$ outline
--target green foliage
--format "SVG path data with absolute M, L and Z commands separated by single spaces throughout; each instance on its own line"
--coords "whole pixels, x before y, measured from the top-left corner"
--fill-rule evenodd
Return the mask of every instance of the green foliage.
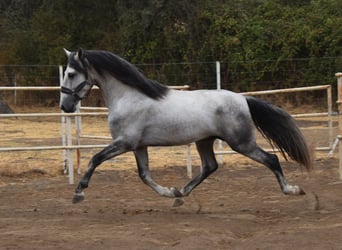
M 196 86 L 201 86 L 201 73 L 215 74 L 215 66 L 192 64 L 181 69 L 181 65 L 155 66 L 167 62 L 207 62 L 222 61 L 222 78 L 224 87 L 242 91 L 251 89 L 296 86 L 306 84 L 320 84 L 332 82 L 335 71 L 341 70 L 342 38 L 342 0 L 336 0 L 218 0 L 214 1 L 204 0 L 96 0 L 55 0 L 3 0 L 0 4 L 0 64 L 60 64 L 65 62 L 65 57 L 62 51 L 63 47 L 73 50 L 82 47 L 86 49 L 106 49 L 118 54 L 136 64 L 155 64 L 149 67 L 144 66 L 145 73 L 164 82 L 174 84 L 192 83 Z M 179 70 L 187 72 L 186 79 L 179 77 Z

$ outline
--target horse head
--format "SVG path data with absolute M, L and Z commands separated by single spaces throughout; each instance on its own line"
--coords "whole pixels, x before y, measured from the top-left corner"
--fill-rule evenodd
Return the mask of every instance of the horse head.
M 89 67 L 89 63 L 85 55 L 84 50 L 80 49 L 76 52 L 71 52 L 65 49 L 64 50 L 68 58 L 68 63 L 64 75 L 63 82 L 61 88 L 61 95 L 60 106 L 63 111 L 69 113 L 76 111 L 76 109 L 78 102 L 86 97 L 90 91 L 93 85 L 89 80 L 88 73 Z

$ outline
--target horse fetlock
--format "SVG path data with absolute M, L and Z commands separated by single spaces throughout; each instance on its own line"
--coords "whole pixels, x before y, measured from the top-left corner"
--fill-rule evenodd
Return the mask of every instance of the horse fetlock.
M 291 195 L 304 195 L 306 194 L 302 188 L 296 185 L 291 185 L 287 184 L 284 188 L 283 190 L 284 194 Z
M 88 188 L 88 181 L 84 180 L 82 180 L 79 182 L 79 186 L 81 189 Z
M 84 192 L 79 192 L 81 193 L 74 193 L 73 197 L 72 202 L 73 203 L 75 204 L 83 201 L 84 199 Z
M 170 189 L 171 193 L 173 196 L 174 197 L 183 197 L 183 194 L 175 187 L 171 187 Z
M 179 191 L 181 192 L 183 197 L 189 196 L 191 192 L 191 189 L 184 187 Z

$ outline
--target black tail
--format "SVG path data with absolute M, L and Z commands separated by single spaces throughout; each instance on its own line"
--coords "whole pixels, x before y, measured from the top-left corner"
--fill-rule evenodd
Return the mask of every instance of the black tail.
M 292 159 L 305 166 L 308 170 L 312 168 L 312 158 L 306 141 L 302 133 L 299 129 L 294 120 L 289 114 L 282 109 L 260 99 L 248 96 L 246 98 L 252 118 L 257 128 L 266 139 L 270 142 L 272 146 L 276 146 L 281 152 L 283 156 L 287 159 L 286 154 Z

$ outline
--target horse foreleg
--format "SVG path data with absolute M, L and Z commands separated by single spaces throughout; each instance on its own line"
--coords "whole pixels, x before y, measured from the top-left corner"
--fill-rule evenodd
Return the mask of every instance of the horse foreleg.
M 156 183 L 151 177 L 149 169 L 148 158 L 148 154 L 147 147 L 142 147 L 134 151 L 135 156 L 139 173 L 139 175 L 141 179 L 145 184 L 149 186 L 156 192 L 160 195 L 163 196 L 173 198 L 180 197 L 184 196 L 182 194 L 177 188 L 173 187 L 170 188 L 164 187 Z
M 84 194 L 83 190 L 88 187 L 89 183 L 90 180 L 96 168 L 97 167 L 103 162 L 123 153 L 129 151 L 129 147 L 126 145 L 121 141 L 114 141 L 113 143 L 106 147 L 98 153 L 97 154 L 93 156 L 88 165 L 88 168 L 83 177 L 80 181 L 75 191 L 73 198 L 73 203 L 77 203 L 82 201 L 84 198 Z
M 213 149 L 213 147 L 214 139 L 210 138 L 211 139 L 207 139 L 196 142 L 196 146 L 198 151 L 201 158 L 201 164 L 202 162 L 201 169 L 199 175 L 195 176 L 191 181 L 182 188 L 181 193 L 185 196 L 189 195 L 191 191 L 210 175 L 212 173 L 218 168 L 218 166 Z

